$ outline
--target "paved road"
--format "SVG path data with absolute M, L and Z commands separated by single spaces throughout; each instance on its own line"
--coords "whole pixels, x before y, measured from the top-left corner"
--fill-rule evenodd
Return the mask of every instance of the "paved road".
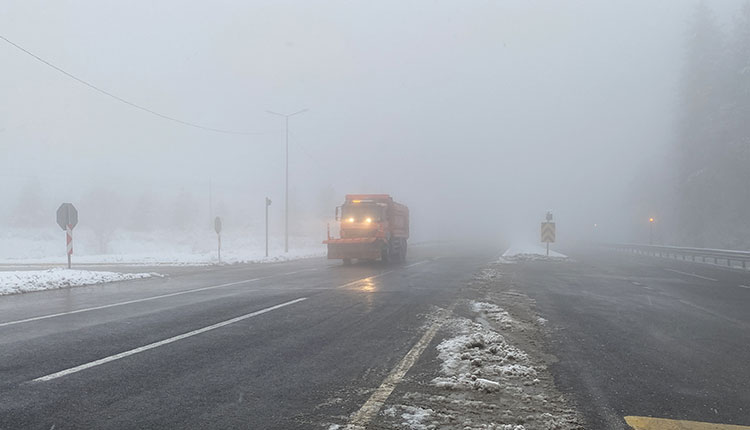
M 0 298 L 0 429 L 133 428 L 239 428 L 270 429 L 323 428 L 334 417 L 346 416 L 356 411 L 423 334 L 427 313 L 454 303 L 460 287 L 484 263 L 490 260 L 494 251 L 451 254 L 440 249 L 414 247 L 406 264 L 394 267 L 361 264 L 346 267 L 337 262 L 317 259 L 271 265 L 238 266 L 211 270 L 185 271 L 163 278 L 19 295 Z
M 0 298 L 0 429 L 242 428 L 265 429 L 326 428 L 330 422 L 342 423 L 363 405 L 391 371 L 420 340 L 436 307 L 447 308 L 462 297 L 461 287 L 483 265 L 497 256 L 497 249 L 468 250 L 415 247 L 407 263 L 401 266 L 357 265 L 347 267 L 318 258 L 281 264 L 178 270 L 169 277 L 4 297 Z M 502 266 L 512 287 L 531 296 L 553 330 L 549 347 L 559 360 L 552 368 L 559 386 L 577 401 L 593 430 L 626 428 L 622 416 L 633 415 L 750 425 L 750 287 L 750 275 L 712 266 L 608 252 L 572 251 L 573 263 L 528 262 Z M 435 362 L 434 340 L 415 367 Z
M 558 384 L 577 399 L 592 429 L 626 429 L 622 416 L 646 416 L 750 426 L 750 274 L 709 265 L 611 252 L 572 251 L 573 263 L 530 262 L 505 266 L 514 287 L 536 299 L 539 310 L 555 329 L 551 348 L 560 361 L 553 367 Z

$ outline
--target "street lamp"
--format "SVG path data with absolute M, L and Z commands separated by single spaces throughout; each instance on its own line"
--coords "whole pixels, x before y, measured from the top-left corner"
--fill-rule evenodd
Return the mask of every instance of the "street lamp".
M 291 114 L 283 114 L 267 110 L 267 113 L 283 117 L 285 118 L 285 252 L 288 253 L 288 226 L 289 212 L 288 208 L 289 204 L 288 192 L 289 188 L 289 136 L 289 118 L 296 115 L 306 112 L 309 109 L 304 109 Z
M 649 238 L 649 244 L 652 245 L 653 245 L 653 227 L 655 220 L 653 217 L 650 217 L 649 220 L 650 231 Z

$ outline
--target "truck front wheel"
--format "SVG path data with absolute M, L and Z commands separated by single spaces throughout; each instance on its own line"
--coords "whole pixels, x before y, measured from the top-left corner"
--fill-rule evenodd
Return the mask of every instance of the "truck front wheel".
M 381 261 L 386 264 L 390 262 L 391 260 L 391 246 L 389 242 L 386 246 L 384 246 L 381 252 Z

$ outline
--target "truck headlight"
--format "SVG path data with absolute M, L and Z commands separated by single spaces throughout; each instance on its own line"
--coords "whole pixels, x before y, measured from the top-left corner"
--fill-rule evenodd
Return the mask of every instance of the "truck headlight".
M 365 222 L 367 223 L 371 223 L 372 221 L 372 219 L 368 217 L 369 218 L 366 218 Z
M 353 217 L 349 217 L 347 221 L 351 223 L 355 222 L 354 221 L 354 218 Z

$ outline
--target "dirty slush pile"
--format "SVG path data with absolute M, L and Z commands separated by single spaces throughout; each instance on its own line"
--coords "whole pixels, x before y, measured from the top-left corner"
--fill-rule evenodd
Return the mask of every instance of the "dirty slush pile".
M 525 295 L 513 290 L 495 265 L 483 270 L 476 276 L 467 289 L 468 296 L 476 298 L 462 301 L 443 326 L 445 338 L 437 347 L 439 367 L 414 374 L 401 390 L 395 391 L 380 414 L 376 428 L 394 428 L 424 430 L 431 429 L 542 430 L 564 430 L 583 429 L 582 421 L 567 399 L 556 388 L 547 367 L 552 359 L 543 349 L 546 321 L 534 314 L 532 301 Z

